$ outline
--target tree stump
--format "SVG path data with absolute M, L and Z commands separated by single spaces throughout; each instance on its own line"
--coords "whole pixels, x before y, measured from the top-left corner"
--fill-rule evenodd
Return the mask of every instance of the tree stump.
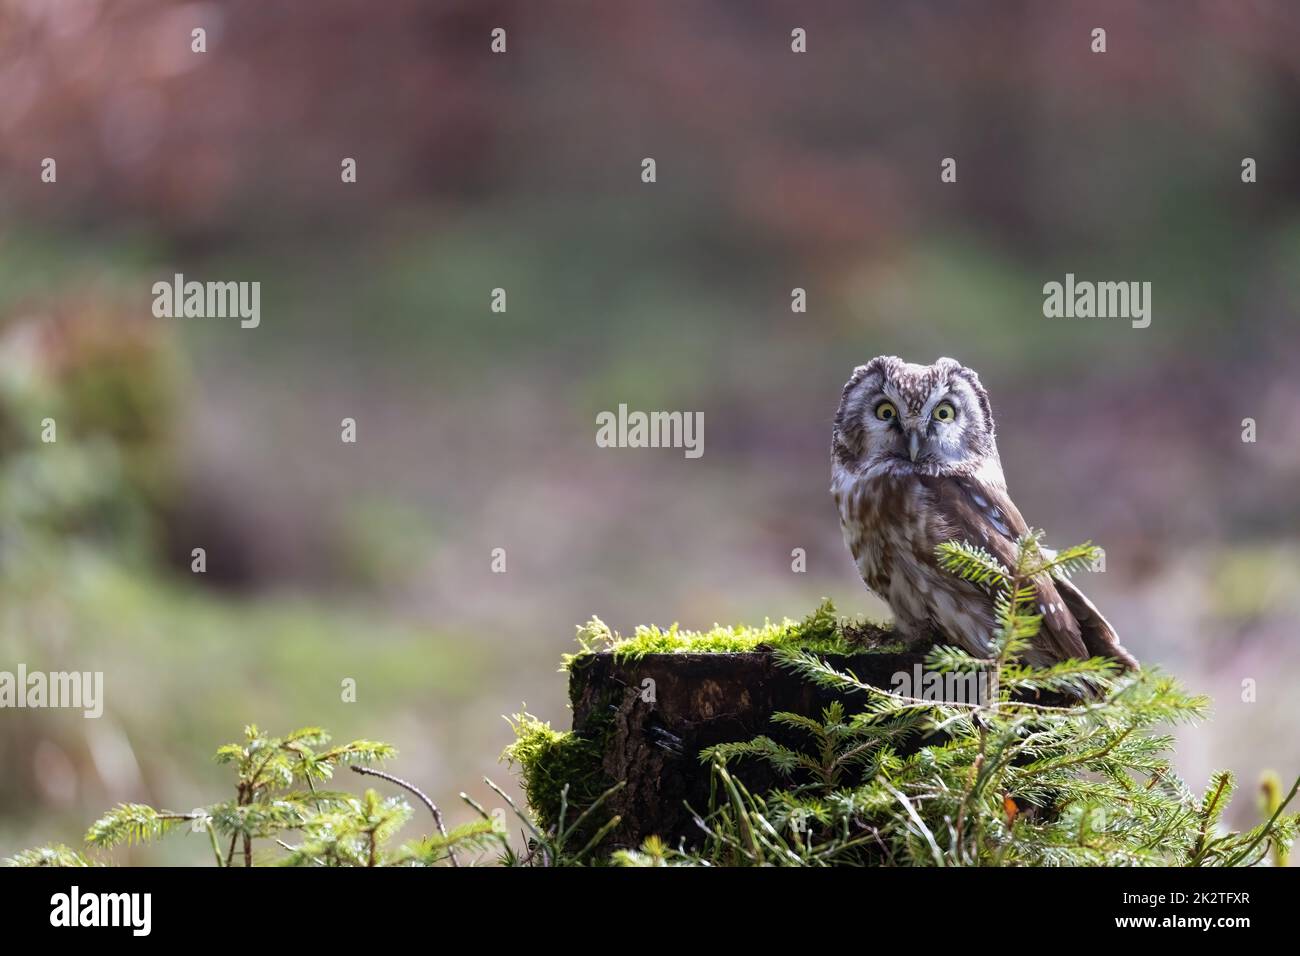
M 574 733 L 597 743 L 605 776 L 611 782 L 626 781 L 626 786 L 612 798 L 612 810 L 622 817 L 609 842 L 617 847 L 637 847 L 647 836 L 657 835 L 675 846 L 681 839 L 694 846 L 705 835 L 693 820 L 691 809 L 703 816 L 709 805 L 711 768 L 699 758 L 702 749 L 724 742 L 745 741 L 762 734 L 790 746 L 806 747 L 807 739 L 771 721 L 773 714 L 784 711 L 819 718 L 824 708 L 839 698 L 849 714 L 863 709 L 867 698 L 861 693 L 838 695 L 779 665 L 773 653 L 761 650 L 743 653 L 653 653 L 636 660 L 619 660 L 610 652 L 591 654 L 571 670 L 569 687 Z M 910 652 L 867 651 L 850 655 L 823 655 L 835 669 L 852 671 L 862 682 L 890 690 L 898 672 L 915 673 L 928 648 Z M 767 789 L 780 783 L 768 766 L 751 760 L 736 767 L 737 775 L 752 791 Z

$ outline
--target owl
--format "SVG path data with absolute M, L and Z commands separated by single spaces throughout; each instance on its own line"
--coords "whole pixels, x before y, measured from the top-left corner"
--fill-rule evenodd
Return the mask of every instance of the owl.
M 831 491 L 839 512 L 845 541 L 867 586 L 889 604 L 901 635 L 917 643 L 938 636 L 980 657 L 992 653 L 995 618 L 992 595 L 939 567 L 935 547 L 946 541 L 966 541 L 983 548 L 1007 566 L 1014 564 L 1017 539 L 1028 527 L 1009 497 L 995 441 L 994 421 L 989 400 L 976 372 L 947 357 L 929 366 L 907 363 L 894 356 L 880 356 L 855 369 L 844 389 L 833 427 Z M 1034 582 L 1043 625 L 1024 659 L 1037 666 L 1068 658 L 1109 657 L 1132 669 L 1138 663 L 1120 643 L 1117 634 L 1088 598 L 1068 580 L 1045 574 Z

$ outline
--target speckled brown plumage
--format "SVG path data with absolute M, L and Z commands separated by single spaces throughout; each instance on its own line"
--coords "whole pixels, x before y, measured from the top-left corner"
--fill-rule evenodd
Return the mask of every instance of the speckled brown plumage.
M 942 541 L 968 541 L 987 550 L 1005 564 L 1013 563 L 1017 539 L 1028 527 L 1008 495 L 996 446 L 992 407 L 976 373 L 947 357 L 925 367 L 883 355 L 856 369 L 844 388 L 833 430 L 831 491 L 840 514 L 845 541 L 867 586 L 889 603 L 899 631 L 918 640 L 941 637 L 979 655 L 989 652 L 994 625 L 993 601 L 985 591 L 938 568 L 935 550 Z M 1069 581 L 1045 575 L 1034 581 L 1044 625 L 1028 657 L 1034 664 L 1090 656 L 1112 657 L 1129 667 L 1137 663 L 1093 604 Z

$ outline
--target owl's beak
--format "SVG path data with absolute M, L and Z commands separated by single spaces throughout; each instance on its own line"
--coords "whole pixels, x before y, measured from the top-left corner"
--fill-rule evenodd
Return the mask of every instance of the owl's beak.
M 912 430 L 908 434 L 909 452 L 912 463 L 916 461 L 919 452 L 922 437 L 919 431 Z

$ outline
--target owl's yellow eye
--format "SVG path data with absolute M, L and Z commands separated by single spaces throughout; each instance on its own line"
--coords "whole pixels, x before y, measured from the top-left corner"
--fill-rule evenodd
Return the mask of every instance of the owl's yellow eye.
M 882 421 L 889 422 L 894 420 L 897 416 L 897 411 L 894 405 L 888 401 L 884 401 L 879 404 L 875 410 L 876 417 Z
M 936 406 L 931 415 L 934 421 L 947 423 L 954 420 L 955 416 L 955 408 L 951 403 L 945 401 Z

